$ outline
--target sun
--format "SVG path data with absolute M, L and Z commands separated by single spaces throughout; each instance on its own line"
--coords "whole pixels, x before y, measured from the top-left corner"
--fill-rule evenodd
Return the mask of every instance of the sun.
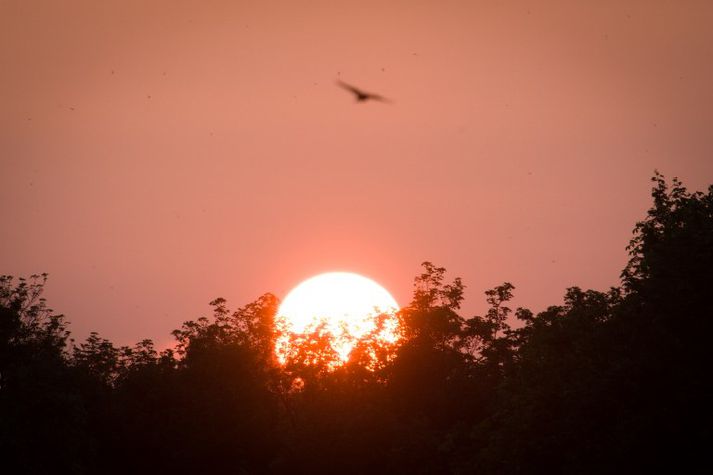
M 275 345 L 277 359 L 284 364 L 287 360 L 296 356 L 304 345 L 308 344 L 311 335 L 317 334 L 326 341 L 332 354 L 337 356 L 330 366 L 337 366 L 346 362 L 359 342 L 367 339 L 378 344 L 393 345 L 400 339 L 396 314 L 399 308 L 396 301 L 387 290 L 374 281 L 358 274 L 346 272 L 329 272 L 309 278 L 290 291 L 280 306 L 275 319 L 278 335 Z

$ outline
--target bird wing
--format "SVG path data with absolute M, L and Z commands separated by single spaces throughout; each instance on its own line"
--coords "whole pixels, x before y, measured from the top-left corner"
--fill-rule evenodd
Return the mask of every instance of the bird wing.
M 340 80 L 337 80 L 337 85 L 351 92 L 356 95 L 359 99 L 364 100 L 374 100 L 386 103 L 392 103 L 392 101 L 378 94 L 366 92 L 358 88 L 344 82 Z
M 388 99 L 383 96 L 377 94 L 373 94 L 369 93 L 368 96 L 369 99 L 387 103 L 391 103 L 392 101 Z
M 339 86 L 359 96 L 368 96 L 369 94 L 338 79 L 337 83 Z

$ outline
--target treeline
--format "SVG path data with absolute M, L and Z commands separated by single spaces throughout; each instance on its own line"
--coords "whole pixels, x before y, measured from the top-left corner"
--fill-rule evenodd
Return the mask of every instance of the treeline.
M 485 293 L 490 308 L 485 315 L 465 318 L 458 313 L 464 294 L 461 280 L 446 281 L 445 269 L 427 263 L 415 279 L 413 301 L 398 314 L 405 342 L 397 348 L 382 347 L 366 338 L 353 353 L 350 362 L 333 370 L 323 335 L 316 332 L 284 366 L 277 363 L 273 350 L 276 298 L 269 294 L 234 312 L 220 298 L 212 302 L 213 316 L 190 321 L 174 332 L 176 347 L 159 353 L 148 339 L 132 347 L 119 347 L 93 333 L 85 342 L 73 344 L 63 317 L 52 312 L 41 297 L 46 275 L 16 280 L 6 275 L 0 279 L 0 466 L 3 473 L 579 473 L 635 473 L 683 468 L 696 461 L 710 465 L 705 456 L 711 441 L 711 358 L 713 307 L 713 185 L 706 194 L 689 192 L 675 178 L 670 185 L 658 174 L 654 177 L 653 204 L 644 220 L 636 224 L 620 286 L 605 292 L 568 288 L 563 303 L 537 314 L 507 306 L 515 288 L 507 282 Z

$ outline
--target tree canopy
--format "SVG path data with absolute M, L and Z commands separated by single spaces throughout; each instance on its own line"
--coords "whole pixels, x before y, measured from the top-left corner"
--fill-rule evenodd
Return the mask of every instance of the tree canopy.
M 357 344 L 348 363 L 334 366 L 335 357 L 319 329 L 300 340 L 300 350 L 282 363 L 275 356 L 274 343 L 280 332 L 273 323 L 279 300 L 269 293 L 233 312 L 222 297 L 211 301 L 212 315 L 188 321 L 174 332 L 174 348 L 158 351 L 149 339 L 130 347 L 119 347 L 94 332 L 81 343 L 72 341 L 64 317 L 52 311 L 41 296 L 48 275 L 17 279 L 0 276 L 0 465 L 11 473 L 374 473 L 604 473 L 682 468 L 680 463 L 701 460 L 711 439 L 710 340 L 713 317 L 713 190 L 691 193 L 675 178 L 670 185 L 658 172 L 653 178 L 652 207 L 635 228 L 620 286 L 603 291 L 566 288 L 563 302 L 538 313 L 508 306 L 516 288 L 509 281 L 484 292 L 488 308 L 484 315 L 462 316 L 464 285 L 460 278 L 446 279 L 446 269 L 424 261 L 422 273 L 415 277 L 412 302 L 397 313 L 402 339 L 399 345 L 386 345 L 367 335 Z

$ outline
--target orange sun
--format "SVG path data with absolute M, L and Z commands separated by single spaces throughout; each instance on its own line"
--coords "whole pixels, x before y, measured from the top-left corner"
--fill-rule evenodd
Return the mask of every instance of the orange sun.
M 367 339 L 380 345 L 394 345 L 400 338 L 396 315 L 398 304 L 388 291 L 372 280 L 357 274 L 344 272 L 333 272 L 319 275 L 306 280 L 290 291 L 280 306 L 276 316 L 276 327 L 278 331 L 275 348 L 277 358 L 283 364 L 296 356 L 312 335 L 317 334 L 326 340 L 329 350 L 337 358 L 329 365 L 333 367 L 347 362 L 353 350 L 361 340 Z

